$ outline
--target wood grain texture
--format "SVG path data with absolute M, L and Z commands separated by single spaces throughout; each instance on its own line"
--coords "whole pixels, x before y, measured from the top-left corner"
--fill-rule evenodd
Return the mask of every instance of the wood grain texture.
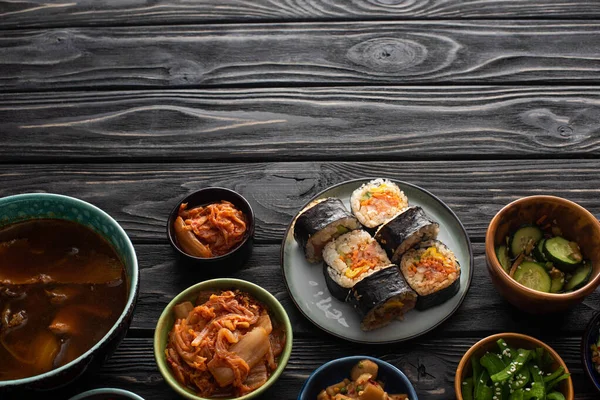
M 430 336 L 406 344 L 379 346 L 360 346 L 337 340 L 326 336 L 315 338 L 295 337 L 293 347 L 292 356 L 282 376 L 260 399 L 265 400 L 291 400 L 296 399 L 303 383 L 314 370 L 329 360 L 345 356 L 362 354 L 378 357 L 399 367 L 411 381 L 416 390 L 420 400 L 450 400 L 455 398 L 453 386 L 455 370 L 462 355 L 482 337 L 478 336 L 470 336 L 462 338 L 447 338 L 442 335 Z M 142 396 L 147 400 L 174 400 L 179 398 L 163 380 L 154 361 L 151 338 L 126 338 L 114 355 L 99 372 L 64 390 L 50 393 L 58 398 L 67 398 L 71 395 L 87 389 L 99 387 L 126 387 Z M 542 339 L 557 351 L 565 361 L 572 375 L 577 400 L 591 400 L 599 397 L 587 379 L 579 360 L 579 337 L 559 338 L 542 337 Z
M 401 160 L 474 158 L 565 157 L 596 156 L 600 154 L 600 88 L 594 87 L 540 86 L 524 87 L 459 86 L 455 87 L 368 87 L 139 91 L 0 94 L 0 162 L 75 161 L 185 161 L 352 160 Z
M 138 0 L 117 2 L 100 2 L 92 0 L 65 1 L 61 0 L 22 0 L 1 0 L 0 5 L 0 28 L 98 25 L 175 24 L 180 23 L 286 21 L 381 19 L 416 19 L 504 18 L 599 18 L 600 6 L 597 2 L 588 0 L 569 1 L 559 0 L 535 1 L 506 0 L 498 1 L 487 0 L 479 1 L 449 0 L 358 0 L 348 1 L 326 0 L 221 0 L 170 1 L 160 0 L 150 2 Z
M 496 291 L 489 276 L 485 263 L 484 243 L 476 243 L 473 248 L 475 256 L 474 275 L 471 287 L 461 307 L 449 320 L 434 330 L 453 336 L 463 336 L 476 333 L 487 334 L 505 331 L 514 331 L 529 334 L 536 337 L 547 335 L 549 331 L 557 335 L 556 326 L 560 327 L 560 336 L 580 334 L 594 314 L 600 311 L 600 289 L 587 297 L 584 302 L 571 310 L 552 318 L 532 316 L 523 313 L 508 304 Z M 163 309 L 174 296 L 193 284 L 204 280 L 223 276 L 223 273 L 203 271 L 184 265 L 176 259 L 175 254 L 168 245 L 135 245 L 141 269 L 141 279 L 140 296 L 132 325 L 133 329 L 153 329 Z M 317 328 L 299 312 L 286 290 L 279 257 L 280 245 L 256 245 L 253 254 L 248 263 L 240 270 L 227 275 L 259 284 L 275 296 L 283 305 L 291 319 L 294 332 L 301 335 L 317 335 L 322 332 Z
M 2 31 L 0 37 L 0 90 L 25 90 L 113 87 L 202 87 L 222 85 L 250 85 L 254 86 L 386 83 L 390 84 L 417 83 L 468 83 L 557 81 L 562 82 L 597 82 L 600 65 L 600 54 L 596 44 L 600 41 L 600 24 L 596 21 L 579 22 L 557 21 L 552 23 L 539 21 L 397 22 L 373 22 L 186 26 L 48 29 Z
M 45 191 L 75 196 L 99 206 L 113 216 L 126 230 L 135 243 L 167 243 L 165 229 L 168 215 L 183 197 L 194 191 L 207 186 L 221 186 L 234 189 L 248 199 L 257 217 L 256 240 L 262 243 L 280 243 L 287 225 L 302 206 L 318 193 L 332 185 L 350 179 L 374 176 L 383 176 L 414 183 L 428 190 L 450 206 L 465 226 L 472 240 L 482 242 L 490 219 L 506 204 L 520 197 L 536 194 L 552 194 L 573 200 L 600 216 L 598 160 L 511 160 L 483 161 L 416 162 L 329 162 L 169 164 L 77 164 L 3 165 L 0 171 L 0 196 L 37 191 Z

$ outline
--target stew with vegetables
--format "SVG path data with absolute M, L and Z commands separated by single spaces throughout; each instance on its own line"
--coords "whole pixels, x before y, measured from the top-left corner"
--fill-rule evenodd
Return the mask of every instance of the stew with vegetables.
M 406 394 L 389 394 L 384 391 L 384 383 L 377 380 L 378 370 L 378 365 L 370 360 L 366 359 L 358 362 L 352 369 L 350 373 L 350 379 L 345 379 L 341 382 L 330 386 L 320 392 L 317 397 L 317 400 L 352 400 L 356 399 L 361 400 L 409 400 Z
M 127 285 L 124 266 L 113 248 L 100 236 L 89 228 L 74 222 L 52 219 L 39 219 L 15 224 L 0 229 L 0 381 L 31 377 L 64 365 L 78 357 L 95 345 L 112 327 L 124 309 L 127 296 Z

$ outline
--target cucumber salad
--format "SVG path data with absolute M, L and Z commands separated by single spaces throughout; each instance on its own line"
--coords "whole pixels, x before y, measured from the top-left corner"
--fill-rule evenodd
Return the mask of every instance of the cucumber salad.
M 578 243 L 569 240 L 562 236 L 561 230 L 553 223 L 543 224 L 546 217 L 542 217 L 533 225 L 525 225 L 506 238 L 505 243 L 496 247 L 496 255 L 503 269 L 516 281 L 527 287 L 538 291 L 550 293 L 564 293 L 576 290 L 584 286 L 590 278 L 592 271 L 592 266 L 589 261 L 585 260 Z
M 463 380 L 461 387 L 463 400 L 565 400 L 564 395 L 557 390 L 557 385 L 570 376 L 562 366 L 552 370 L 551 366 L 554 362 L 552 356 L 541 347 L 529 350 L 520 348 L 516 349 L 509 346 L 503 339 L 498 339 L 498 352 L 487 352 L 481 357 L 471 357 L 472 375 Z

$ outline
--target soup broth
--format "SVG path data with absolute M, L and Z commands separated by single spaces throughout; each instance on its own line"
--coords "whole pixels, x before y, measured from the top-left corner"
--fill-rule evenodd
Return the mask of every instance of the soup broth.
M 18 223 L 0 229 L 0 380 L 10 380 L 34 376 L 64 365 L 86 352 L 104 336 L 117 320 L 124 308 L 127 296 L 127 283 L 124 266 L 113 248 L 99 235 L 85 226 L 69 221 L 50 219 L 42 219 Z

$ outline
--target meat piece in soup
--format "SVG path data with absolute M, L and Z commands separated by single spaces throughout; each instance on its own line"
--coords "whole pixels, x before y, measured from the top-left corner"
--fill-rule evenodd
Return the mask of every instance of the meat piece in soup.
M 50 219 L 41 219 L 18 223 L 0 229 L 0 361 L 0 381 L 18 379 L 37 375 L 61 366 L 75 359 L 95 345 L 115 323 L 125 306 L 127 295 L 127 284 L 124 266 L 114 249 L 100 236 L 85 226 L 69 221 Z

